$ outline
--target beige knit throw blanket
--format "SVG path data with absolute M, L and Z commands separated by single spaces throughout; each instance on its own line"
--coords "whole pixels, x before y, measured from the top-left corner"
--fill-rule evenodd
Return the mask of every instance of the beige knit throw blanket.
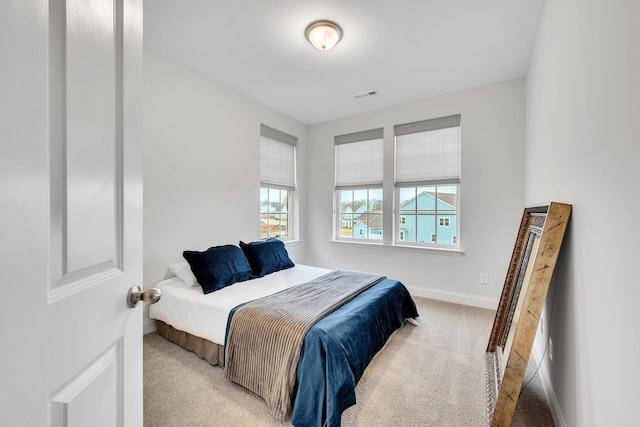
M 229 380 L 246 388 L 264 399 L 274 417 L 280 420 L 286 420 L 292 412 L 293 390 L 295 386 L 297 364 L 300 357 L 300 350 L 307 330 L 317 321 L 353 298 L 359 293 L 381 281 L 385 277 L 360 273 L 340 271 L 333 271 L 314 280 L 247 304 L 237 309 L 233 317 L 228 333 L 225 351 L 225 375 Z

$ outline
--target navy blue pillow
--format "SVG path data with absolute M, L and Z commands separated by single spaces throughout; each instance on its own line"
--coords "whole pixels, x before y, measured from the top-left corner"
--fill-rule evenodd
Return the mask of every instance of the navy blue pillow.
M 193 251 L 184 251 L 183 256 L 190 266 L 193 273 L 203 290 L 204 294 L 207 294 L 238 282 L 245 281 L 253 278 L 250 265 L 242 250 L 238 247 L 233 245 L 220 246 L 212 247 L 203 252 Z
M 251 266 L 252 272 L 255 277 L 262 277 L 268 274 L 285 269 L 293 267 L 295 265 L 290 258 L 283 242 L 277 239 L 267 239 L 269 240 L 246 243 L 239 241 L 240 246 Z

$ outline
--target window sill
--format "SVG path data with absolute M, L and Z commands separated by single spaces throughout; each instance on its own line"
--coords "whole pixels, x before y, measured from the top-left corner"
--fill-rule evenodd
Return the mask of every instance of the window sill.
M 463 249 L 459 248 L 448 248 L 426 247 L 403 245 L 385 245 L 381 243 L 359 242 L 355 242 L 340 240 L 332 240 L 329 242 L 333 245 L 349 247 L 354 247 L 377 250 L 384 250 L 417 253 L 428 253 L 436 255 L 453 256 L 461 256 L 465 253 Z
M 285 245 L 287 247 L 292 246 L 290 247 L 298 246 L 302 245 L 303 241 L 298 239 L 299 240 L 283 240 L 283 242 Z

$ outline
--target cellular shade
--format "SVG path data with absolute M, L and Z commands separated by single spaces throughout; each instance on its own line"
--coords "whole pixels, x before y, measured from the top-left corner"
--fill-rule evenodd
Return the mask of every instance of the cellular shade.
M 461 136 L 460 115 L 446 117 L 394 126 L 395 144 L 395 184 L 454 184 L 460 182 Z
M 337 188 L 360 186 L 382 185 L 383 179 L 383 128 L 345 135 L 335 136 L 335 147 L 336 169 L 335 184 Z
M 261 125 L 260 142 L 260 179 L 262 184 L 273 185 L 289 189 L 294 189 L 296 185 L 296 172 L 295 151 L 297 142 L 297 138 L 264 125 Z

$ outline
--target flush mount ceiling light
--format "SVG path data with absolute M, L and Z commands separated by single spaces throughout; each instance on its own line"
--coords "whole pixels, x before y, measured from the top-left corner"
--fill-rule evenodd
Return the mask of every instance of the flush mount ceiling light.
M 335 22 L 328 20 L 317 20 L 308 25 L 305 30 L 305 37 L 313 46 L 320 50 L 328 50 L 332 48 L 342 39 L 343 33 L 342 28 Z

